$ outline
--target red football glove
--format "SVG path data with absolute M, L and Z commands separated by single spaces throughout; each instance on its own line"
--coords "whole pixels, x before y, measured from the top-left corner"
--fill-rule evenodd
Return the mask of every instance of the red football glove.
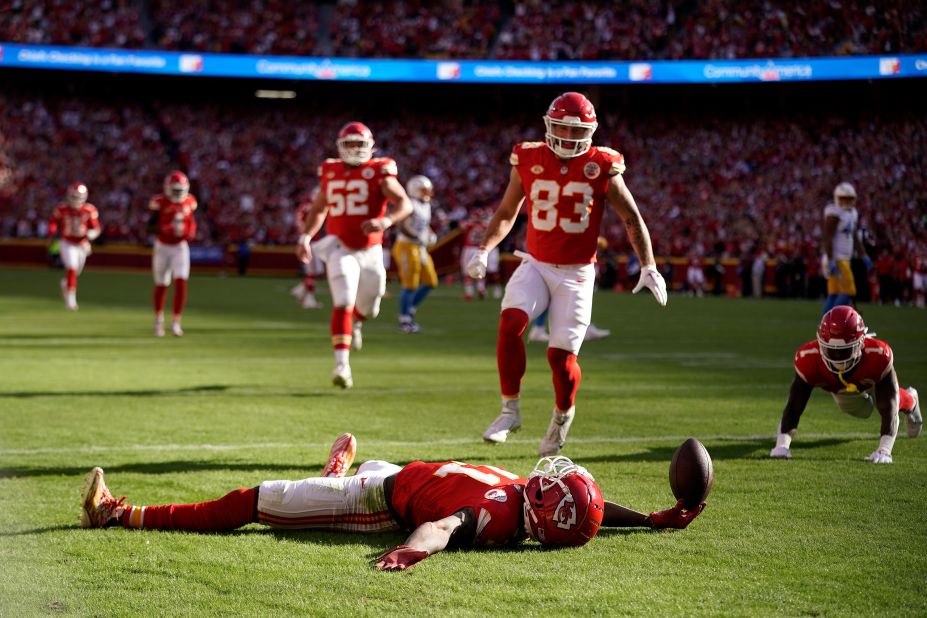
M 385 553 L 378 558 L 374 566 L 376 570 L 395 571 L 404 570 L 413 566 L 428 557 L 428 552 L 415 549 L 407 545 L 400 545 L 395 548 Z
M 684 500 L 679 500 L 675 506 L 666 510 L 651 513 L 649 517 L 652 524 L 653 528 L 660 529 L 672 528 L 677 529 L 684 529 L 704 510 L 706 503 L 701 503 L 694 509 L 688 510 L 683 508 Z

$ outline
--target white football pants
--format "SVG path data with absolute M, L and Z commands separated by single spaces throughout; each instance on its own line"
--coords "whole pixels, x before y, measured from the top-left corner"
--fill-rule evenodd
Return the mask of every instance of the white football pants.
M 187 241 L 182 241 L 175 245 L 164 244 L 155 239 L 153 252 L 152 267 L 154 281 L 155 285 L 169 286 L 173 279 L 189 279 L 190 271 L 190 262 L 189 247 Z
M 258 522 L 277 528 L 322 529 L 350 532 L 370 532 L 399 530 L 399 525 L 390 512 L 383 486 L 385 478 L 399 472 L 401 467 L 381 460 L 363 462 L 354 476 L 338 478 L 310 478 L 297 481 L 265 481 L 259 486 L 258 509 Z
M 334 244 L 325 256 L 328 280 L 333 300 L 333 306 L 338 307 L 355 306 L 358 312 L 368 318 L 375 318 L 379 312 L 381 299 L 386 290 L 386 271 L 384 267 L 382 245 L 377 245 L 357 250 L 350 250 L 339 241 Z
M 591 318 L 595 273 L 593 264 L 571 265 L 555 265 L 538 261 L 524 253 L 516 252 L 523 260 L 507 283 L 501 309 L 515 308 L 524 311 L 532 321 L 549 307 L 549 328 L 550 338 L 548 347 L 567 350 L 574 354 L 578 354 Z
M 80 244 L 72 243 L 65 240 L 61 240 L 59 246 L 60 256 L 64 267 L 69 270 L 74 269 L 79 276 L 85 265 L 86 259 L 89 252 L 84 249 Z

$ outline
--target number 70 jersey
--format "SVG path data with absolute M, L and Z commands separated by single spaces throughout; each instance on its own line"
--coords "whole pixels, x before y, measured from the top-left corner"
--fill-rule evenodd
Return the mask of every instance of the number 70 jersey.
M 594 146 L 582 155 L 564 160 L 558 159 L 545 144 L 540 142 L 524 142 L 516 145 L 511 153 L 510 162 L 518 171 L 526 198 L 525 203 L 529 222 L 526 240 L 526 251 L 539 261 L 555 264 L 581 264 L 595 262 L 597 241 L 605 205 L 609 179 L 625 171 L 624 156 L 618 152 L 608 148 Z
M 381 189 L 381 183 L 387 176 L 397 176 L 397 166 L 392 158 L 374 158 L 358 166 L 350 166 L 338 159 L 328 159 L 321 164 L 319 171 L 321 186 L 328 208 L 326 229 L 329 234 L 337 236 L 345 246 L 351 249 L 359 249 L 382 244 L 383 232 L 367 234 L 361 230 L 361 223 L 365 220 L 384 216 L 387 209 L 387 200 Z

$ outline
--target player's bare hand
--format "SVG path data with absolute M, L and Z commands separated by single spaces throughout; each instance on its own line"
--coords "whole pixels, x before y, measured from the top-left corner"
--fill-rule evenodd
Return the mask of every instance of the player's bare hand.
M 678 529 L 685 529 L 704 509 L 707 504 L 703 502 L 693 509 L 688 509 L 684 508 L 684 500 L 679 500 L 674 507 L 662 511 L 651 513 L 649 517 L 653 527 L 657 529 L 665 529 L 669 528 Z
M 480 249 L 476 254 L 472 256 L 466 266 L 467 274 L 474 279 L 481 279 L 485 277 L 488 263 L 488 251 Z
M 378 218 L 369 219 L 362 222 L 361 227 L 362 231 L 367 234 L 385 231 L 387 229 L 392 225 L 392 221 L 387 217 L 380 217 Z
M 312 252 L 310 244 L 312 238 L 303 233 L 300 237 L 296 247 L 296 257 L 302 262 L 308 264 L 312 258 Z
M 652 292 L 657 301 L 661 306 L 665 306 L 667 302 L 667 293 L 665 281 L 663 277 L 655 266 L 652 265 L 642 268 L 639 281 L 633 290 L 635 294 L 646 287 Z
M 395 548 L 385 553 L 378 558 L 374 566 L 375 569 L 389 571 L 401 571 L 409 568 L 428 557 L 428 552 L 416 549 L 407 545 L 400 545 Z

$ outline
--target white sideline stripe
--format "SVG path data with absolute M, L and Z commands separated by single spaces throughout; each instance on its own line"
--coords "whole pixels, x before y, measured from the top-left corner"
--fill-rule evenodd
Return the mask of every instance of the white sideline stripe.
M 28 449 L 0 449 L 0 456 L 60 454 L 86 454 L 120 452 L 171 452 L 202 451 L 223 452 L 228 451 L 293 449 L 298 448 L 312 450 L 318 449 L 321 458 L 332 443 L 308 442 L 286 443 L 218 444 L 207 444 L 185 445 L 176 444 L 156 445 L 92 446 L 55 448 L 51 447 Z M 666 442 L 677 443 L 693 436 L 687 435 L 638 436 L 585 438 L 570 439 L 570 444 L 632 444 L 654 442 Z M 482 440 L 470 438 L 417 441 L 363 440 L 362 447 L 424 447 L 440 445 L 464 445 L 483 444 Z M 697 436 L 703 442 L 736 442 L 765 441 L 774 442 L 775 436 L 771 433 L 748 435 L 715 435 Z M 874 437 L 874 433 L 848 432 L 844 433 L 800 433 L 797 444 L 806 439 L 868 439 Z M 513 439 L 506 442 L 514 444 L 534 444 L 538 439 Z

